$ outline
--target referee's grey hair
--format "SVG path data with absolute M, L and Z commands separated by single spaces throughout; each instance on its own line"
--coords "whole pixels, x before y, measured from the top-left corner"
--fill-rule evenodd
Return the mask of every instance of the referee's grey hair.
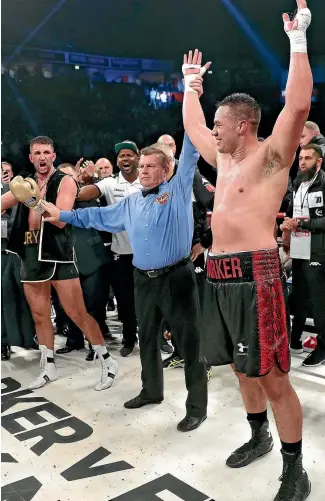
M 155 146 L 150 146 L 145 148 L 140 151 L 140 156 L 145 156 L 156 155 L 159 157 L 160 161 L 162 167 L 168 169 L 169 167 L 169 161 L 168 157 L 164 151 L 159 147 L 159 148 L 154 145 Z

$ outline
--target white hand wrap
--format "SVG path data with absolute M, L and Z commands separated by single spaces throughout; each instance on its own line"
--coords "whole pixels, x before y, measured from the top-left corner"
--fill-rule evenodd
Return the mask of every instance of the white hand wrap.
M 296 20 L 298 21 L 298 25 L 296 29 L 288 31 L 287 30 L 287 34 L 290 40 L 291 53 L 307 53 L 307 41 L 306 32 L 311 22 L 312 15 L 308 8 L 304 8 L 299 11 L 296 16 Z M 287 25 L 287 23 L 284 24 Z
M 197 93 L 197 91 L 196 91 L 190 87 L 190 83 L 198 76 L 203 76 L 206 71 L 206 67 L 201 67 L 201 65 L 187 64 L 183 64 L 182 66 L 182 70 L 184 77 L 185 88 L 185 92 L 192 92 Z M 184 74 L 184 71 L 188 69 L 193 69 L 200 70 L 195 73 L 189 74 Z

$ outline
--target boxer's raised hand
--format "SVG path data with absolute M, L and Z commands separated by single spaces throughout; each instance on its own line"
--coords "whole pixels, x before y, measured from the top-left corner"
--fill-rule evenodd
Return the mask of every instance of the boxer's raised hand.
M 290 16 L 286 13 L 283 14 L 284 29 L 288 36 L 290 40 L 291 46 L 291 52 L 296 53 L 307 53 L 307 45 L 306 32 L 311 22 L 311 18 L 312 18 L 310 10 L 308 9 L 306 0 L 297 0 L 297 4 L 298 10 L 296 15 L 294 19 L 290 19 Z
M 40 214 L 43 214 L 44 211 L 40 203 L 41 197 L 40 191 L 38 186 L 35 180 L 30 178 L 25 179 L 21 176 L 17 176 L 13 178 L 9 185 L 11 192 L 19 202 L 23 203 L 26 206 L 31 209 L 33 209 Z
M 189 53 L 184 55 L 182 70 L 184 76 L 185 86 L 185 92 L 187 91 L 194 92 L 198 92 L 194 88 L 190 86 L 190 83 L 196 79 L 196 77 L 201 76 L 201 78 L 211 65 L 211 61 L 202 66 L 202 53 L 196 49 L 193 54 L 193 51 L 189 51 Z

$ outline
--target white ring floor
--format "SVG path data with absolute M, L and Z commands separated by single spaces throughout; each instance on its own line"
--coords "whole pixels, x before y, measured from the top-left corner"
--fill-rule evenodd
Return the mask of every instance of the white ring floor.
M 86 350 L 56 357 L 56 361 L 60 376 L 58 380 L 22 398 L 21 404 L 11 400 L 12 407 L 2 414 L 2 497 L 3 501 L 187 501 L 272 501 L 278 489 L 282 465 L 280 449 L 273 418 L 269 412 L 272 431 L 276 441 L 273 452 L 244 469 L 234 470 L 225 467 L 225 460 L 232 451 L 249 439 L 249 430 L 237 383 L 229 367 L 214 368 L 209 388 L 209 401 L 208 418 L 198 430 L 185 434 L 178 432 L 175 425 L 185 416 L 184 402 L 186 398 L 183 369 L 165 370 L 165 400 L 161 405 L 151 406 L 136 410 L 126 410 L 122 403 L 138 394 L 140 387 L 140 365 L 138 348 L 130 358 L 121 358 L 118 352 L 120 345 L 108 347 L 119 363 L 119 373 L 112 388 L 102 392 L 93 391 L 93 387 L 99 376 L 100 370 L 99 364 L 85 362 Z M 302 403 L 304 412 L 304 463 L 312 482 L 310 501 L 323 501 L 325 484 L 325 365 L 309 370 L 300 367 L 304 355 L 293 356 L 291 377 Z M 2 376 L 10 389 L 21 391 L 39 372 L 39 355 L 37 351 L 26 351 L 16 347 L 11 360 L 2 363 Z M 77 442 L 46 444 L 37 436 L 37 430 L 47 426 L 47 431 L 43 434 L 49 441 L 53 435 L 53 428 L 48 425 L 71 419 L 71 415 L 79 420 Z M 48 410 L 39 411 L 45 421 L 33 424 L 24 416 L 11 416 L 17 412 L 45 405 Z M 120 333 L 119 324 L 111 320 L 109 324 L 114 333 Z M 31 449 L 37 444 L 46 449 L 39 455 Z M 61 428 L 61 436 L 66 437 L 72 433 L 71 428 Z M 56 335 L 57 347 L 64 345 L 65 338 Z M 27 402 L 31 397 L 44 397 L 43 402 Z M 110 463 L 110 468 L 95 468 Z M 57 413 L 56 417 L 49 412 Z

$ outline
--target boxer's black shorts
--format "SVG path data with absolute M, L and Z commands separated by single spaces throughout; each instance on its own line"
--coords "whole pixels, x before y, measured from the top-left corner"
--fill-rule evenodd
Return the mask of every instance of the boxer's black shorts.
M 237 371 L 245 374 L 249 377 L 258 377 L 263 376 L 270 372 L 276 363 L 283 372 L 288 372 L 290 368 L 289 334 L 290 330 L 290 320 L 286 305 L 286 289 L 285 280 L 282 273 L 278 249 L 244 252 L 229 254 L 209 255 L 206 264 L 206 281 L 203 308 L 203 327 L 201 333 L 201 352 L 203 360 L 209 364 L 217 366 L 233 363 Z
M 21 263 L 21 282 L 44 282 L 50 280 L 66 280 L 80 277 L 78 271 L 74 263 L 46 262 L 38 260 L 39 248 L 38 242 L 39 236 L 38 230 L 31 232 L 25 232 L 28 234 L 28 238 L 25 237 L 25 255 Z

